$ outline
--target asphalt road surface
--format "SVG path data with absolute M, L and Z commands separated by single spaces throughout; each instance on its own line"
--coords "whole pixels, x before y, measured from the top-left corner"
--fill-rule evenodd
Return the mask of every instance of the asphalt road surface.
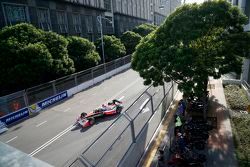
M 8 132 L 0 135 L 0 141 L 8 144 L 20 150 L 54 166 L 63 166 L 70 159 L 83 151 L 88 146 L 114 121 L 116 117 L 106 118 L 96 122 L 94 126 L 84 130 L 79 129 L 72 126 L 75 121 L 77 116 L 82 112 L 89 112 L 103 104 L 115 98 L 119 99 L 124 102 L 124 107 L 123 111 L 134 102 L 134 100 L 148 87 L 143 85 L 143 81 L 136 72 L 130 69 L 102 82 L 95 86 L 79 93 L 70 98 L 51 107 L 43 111 L 35 117 L 26 120 L 9 128 Z

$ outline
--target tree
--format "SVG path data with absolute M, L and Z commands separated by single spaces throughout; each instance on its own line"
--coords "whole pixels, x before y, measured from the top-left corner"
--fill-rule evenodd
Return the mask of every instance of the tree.
M 96 65 L 97 65 L 100 60 L 100 56 L 99 55 L 96 51 L 95 45 L 93 43 L 86 39 L 79 37 L 73 36 L 67 38 L 69 42 L 68 47 L 68 52 L 71 59 L 73 59 L 76 70 L 79 71 L 92 67 Z
M 64 74 L 72 73 L 74 70 L 73 61 L 68 57 L 67 48 L 67 42 L 65 38 L 54 33 L 42 31 L 29 24 L 22 23 L 16 25 L 3 28 L 0 32 L 0 85 L 1 89 L 0 94 L 2 95 L 10 93 L 36 85 L 48 81 Z
M 194 94 L 199 97 L 201 97 L 207 89 L 208 77 L 220 78 L 224 74 L 231 72 L 241 73 L 242 57 L 246 56 L 246 51 L 249 50 L 249 44 L 245 41 L 249 41 L 250 37 L 249 33 L 243 33 L 243 26 L 247 21 L 246 16 L 241 13 L 238 8 L 233 6 L 225 1 L 209 1 L 202 4 L 193 4 L 185 5 L 179 8 L 166 19 L 165 23 L 158 28 L 155 33 L 149 35 L 141 41 L 132 57 L 132 67 L 145 79 L 144 83 L 147 84 L 153 83 L 155 85 L 163 84 L 163 82 L 172 80 L 178 83 L 178 88 L 187 95 Z M 244 45 L 239 47 L 239 43 Z
M 60 35 L 53 32 L 43 32 L 43 38 L 41 39 L 42 41 L 46 46 L 51 54 L 53 59 L 53 63 L 52 67 L 50 71 L 51 71 L 50 75 L 50 79 L 54 79 L 60 77 L 73 73 L 75 71 L 73 59 L 69 58 L 67 47 L 68 45 L 68 40 L 61 35 Z
M 125 46 L 126 50 L 126 54 L 132 54 L 134 52 L 137 45 L 140 41 L 142 37 L 137 33 L 130 31 L 128 31 L 122 34 L 124 35 L 121 36 L 121 40 L 122 42 Z
M 143 37 L 147 35 L 158 28 L 158 26 L 152 24 L 144 23 L 146 24 L 142 24 L 138 26 L 136 26 L 133 30 L 133 32 L 137 33 Z
M 112 35 L 113 36 L 110 36 L 104 35 L 103 39 L 104 43 L 105 57 L 105 62 L 108 62 L 121 57 L 125 55 L 126 51 L 124 44 L 121 41 L 121 40 Z M 101 41 L 102 40 L 98 39 L 95 44 L 100 55 L 102 55 L 102 52 Z

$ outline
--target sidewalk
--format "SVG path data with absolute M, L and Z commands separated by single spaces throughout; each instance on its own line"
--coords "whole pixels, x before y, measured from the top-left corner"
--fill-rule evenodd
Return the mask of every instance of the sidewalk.
M 217 118 L 217 129 L 213 130 L 210 134 L 210 136 L 208 140 L 207 151 L 207 161 L 206 166 L 211 167 L 237 167 L 238 165 L 234 152 L 235 152 L 232 134 L 231 123 L 230 124 L 229 114 L 226 108 L 226 102 L 224 94 L 224 92 L 221 79 L 217 80 L 211 79 L 209 82 L 210 86 L 209 87 L 210 96 L 209 107 L 209 111 L 208 116 L 216 116 Z
M 205 150 L 207 155 L 207 161 L 205 165 L 207 167 L 238 167 L 237 161 L 234 152 L 234 148 L 231 125 L 228 112 L 226 108 L 226 102 L 223 88 L 221 79 L 218 80 L 210 79 L 209 84 L 209 91 L 210 95 L 208 116 L 217 116 L 217 129 L 211 131 L 210 136 L 208 140 L 207 149 Z M 158 148 L 163 144 L 161 143 L 166 143 L 165 139 L 169 139 L 169 134 L 171 134 L 169 127 L 173 119 L 168 117 L 174 116 L 171 114 L 167 117 L 168 121 L 162 121 L 166 123 L 164 123 L 160 132 L 155 138 L 150 148 L 147 152 L 144 158 L 141 166 L 146 167 L 157 167 L 157 152 Z M 180 100 L 180 93 L 175 100 L 177 101 Z M 174 107 L 171 112 L 175 112 Z M 166 135 L 163 139 L 162 135 Z

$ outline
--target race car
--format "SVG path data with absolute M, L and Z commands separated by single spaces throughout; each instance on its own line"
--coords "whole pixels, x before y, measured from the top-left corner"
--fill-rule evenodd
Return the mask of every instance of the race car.
M 102 106 L 96 109 L 89 113 L 84 113 L 86 112 L 81 113 L 81 114 L 77 119 L 74 125 L 78 125 L 82 127 L 82 128 L 91 126 L 95 123 L 95 119 L 97 118 L 114 115 L 119 114 L 120 114 L 123 108 L 122 102 L 118 100 L 114 99 L 106 105 L 104 104 L 102 104 Z

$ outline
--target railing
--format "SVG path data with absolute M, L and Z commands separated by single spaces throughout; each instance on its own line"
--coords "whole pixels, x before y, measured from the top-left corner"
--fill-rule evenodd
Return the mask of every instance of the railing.
M 75 167 L 78 166 L 96 166 L 96 167 L 100 166 L 104 167 L 113 166 L 136 166 L 143 154 L 146 148 L 149 144 L 161 121 L 174 98 L 174 96 L 177 91 L 177 84 L 170 82 L 163 85 L 165 86 L 161 86 L 155 87 L 151 86 L 142 93 L 127 110 L 123 113 L 95 140 L 84 150 L 76 157 L 71 158 L 74 160 L 68 162 L 65 166 Z
M 79 72 L 75 73 L 71 75 L 60 78 L 53 81 L 24 90 L 8 95 L 1 97 L 0 98 L 0 117 L 8 114 L 18 110 L 22 108 L 27 107 L 40 101 L 47 98 L 69 89 L 77 86 L 85 82 L 93 80 L 97 77 L 98 77 L 105 74 L 104 68 L 106 68 L 106 73 L 108 73 L 120 67 L 129 63 L 130 63 L 131 59 L 131 55 L 126 56 L 113 61 L 107 63 L 103 65 L 104 64 Z

